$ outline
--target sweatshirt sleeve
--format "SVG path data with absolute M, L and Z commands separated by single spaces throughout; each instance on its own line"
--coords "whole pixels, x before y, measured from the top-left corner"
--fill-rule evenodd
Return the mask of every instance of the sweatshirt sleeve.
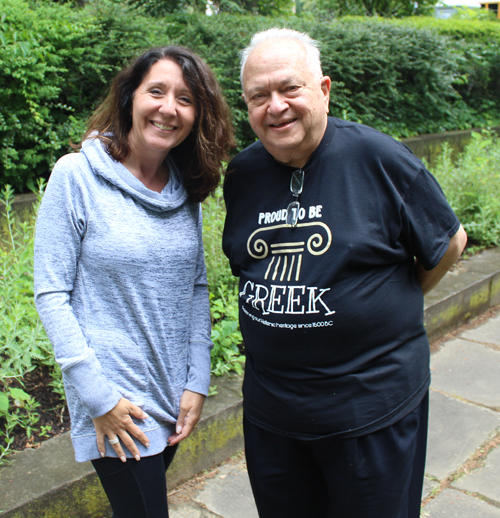
M 54 349 L 56 360 L 62 369 L 65 383 L 74 387 L 92 418 L 99 417 L 113 408 L 121 398 L 121 394 L 108 383 L 94 352 L 88 345 L 82 329 L 78 322 L 73 309 L 75 303 L 72 299 L 72 293 L 78 271 L 78 264 L 82 243 L 86 230 L 86 224 L 93 200 L 92 192 L 79 163 L 83 158 L 75 154 L 64 157 L 57 163 L 52 173 L 43 198 L 37 221 L 35 243 L 35 300 L 40 317 Z
M 201 394 L 207 395 L 209 389 L 211 364 L 210 353 L 213 346 L 211 339 L 211 324 L 209 300 L 202 234 L 202 220 L 201 205 L 199 205 L 198 218 L 198 232 L 199 248 L 194 286 L 193 299 L 191 310 L 191 322 L 188 363 L 188 377 L 185 389 Z

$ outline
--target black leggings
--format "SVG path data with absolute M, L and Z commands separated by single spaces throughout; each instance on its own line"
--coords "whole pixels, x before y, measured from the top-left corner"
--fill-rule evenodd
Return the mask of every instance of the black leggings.
M 143 457 L 138 461 L 132 458 L 128 458 L 126 464 L 117 458 L 106 457 L 91 461 L 99 477 L 113 510 L 113 518 L 168 518 L 166 479 L 166 471 L 173 459 L 177 446 L 168 447 L 161 453 L 153 456 Z

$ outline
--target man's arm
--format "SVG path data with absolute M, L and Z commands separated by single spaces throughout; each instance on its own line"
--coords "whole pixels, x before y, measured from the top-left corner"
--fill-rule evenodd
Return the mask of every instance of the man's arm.
M 424 295 L 431 291 L 440 281 L 451 267 L 458 259 L 463 251 L 467 242 L 467 236 L 465 231 L 461 225 L 456 234 L 452 236 L 447 250 L 443 257 L 434 269 L 426 271 L 416 258 L 417 277 L 421 285 Z

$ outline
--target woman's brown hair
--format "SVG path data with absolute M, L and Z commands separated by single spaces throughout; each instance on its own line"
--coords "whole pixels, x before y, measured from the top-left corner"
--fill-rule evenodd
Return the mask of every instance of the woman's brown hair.
M 89 120 L 83 140 L 96 132 L 95 137 L 102 141 L 111 157 L 117 161 L 122 162 L 128 157 L 130 150 L 128 136 L 132 126 L 132 105 L 135 92 L 151 68 L 153 64 L 162 59 L 170 59 L 179 65 L 195 99 L 196 119 L 193 130 L 183 142 L 170 151 L 182 171 L 184 184 L 191 200 L 201 202 L 214 191 L 220 181 L 222 162 L 229 160 L 228 152 L 235 144 L 229 107 L 224 99 L 218 83 L 208 65 L 198 56 L 187 48 L 172 46 L 150 49 L 134 60 L 130 66 L 123 70 L 115 77 L 108 95 Z

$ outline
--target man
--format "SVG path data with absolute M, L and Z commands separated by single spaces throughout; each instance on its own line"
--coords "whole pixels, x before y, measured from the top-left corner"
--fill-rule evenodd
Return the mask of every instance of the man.
M 429 346 L 423 324 L 423 295 L 435 286 L 461 254 L 467 237 L 432 176 L 406 146 L 366 126 L 327 117 L 331 79 L 322 75 L 317 44 L 306 35 L 282 28 L 256 34 L 242 54 L 242 84 L 251 126 L 259 139 L 230 162 L 225 187 L 227 214 L 222 245 L 235 275 L 240 275 L 240 322 L 247 355 L 244 389 L 244 422 L 246 455 L 252 487 L 261 518 L 419 518 L 426 445 L 429 375 Z

